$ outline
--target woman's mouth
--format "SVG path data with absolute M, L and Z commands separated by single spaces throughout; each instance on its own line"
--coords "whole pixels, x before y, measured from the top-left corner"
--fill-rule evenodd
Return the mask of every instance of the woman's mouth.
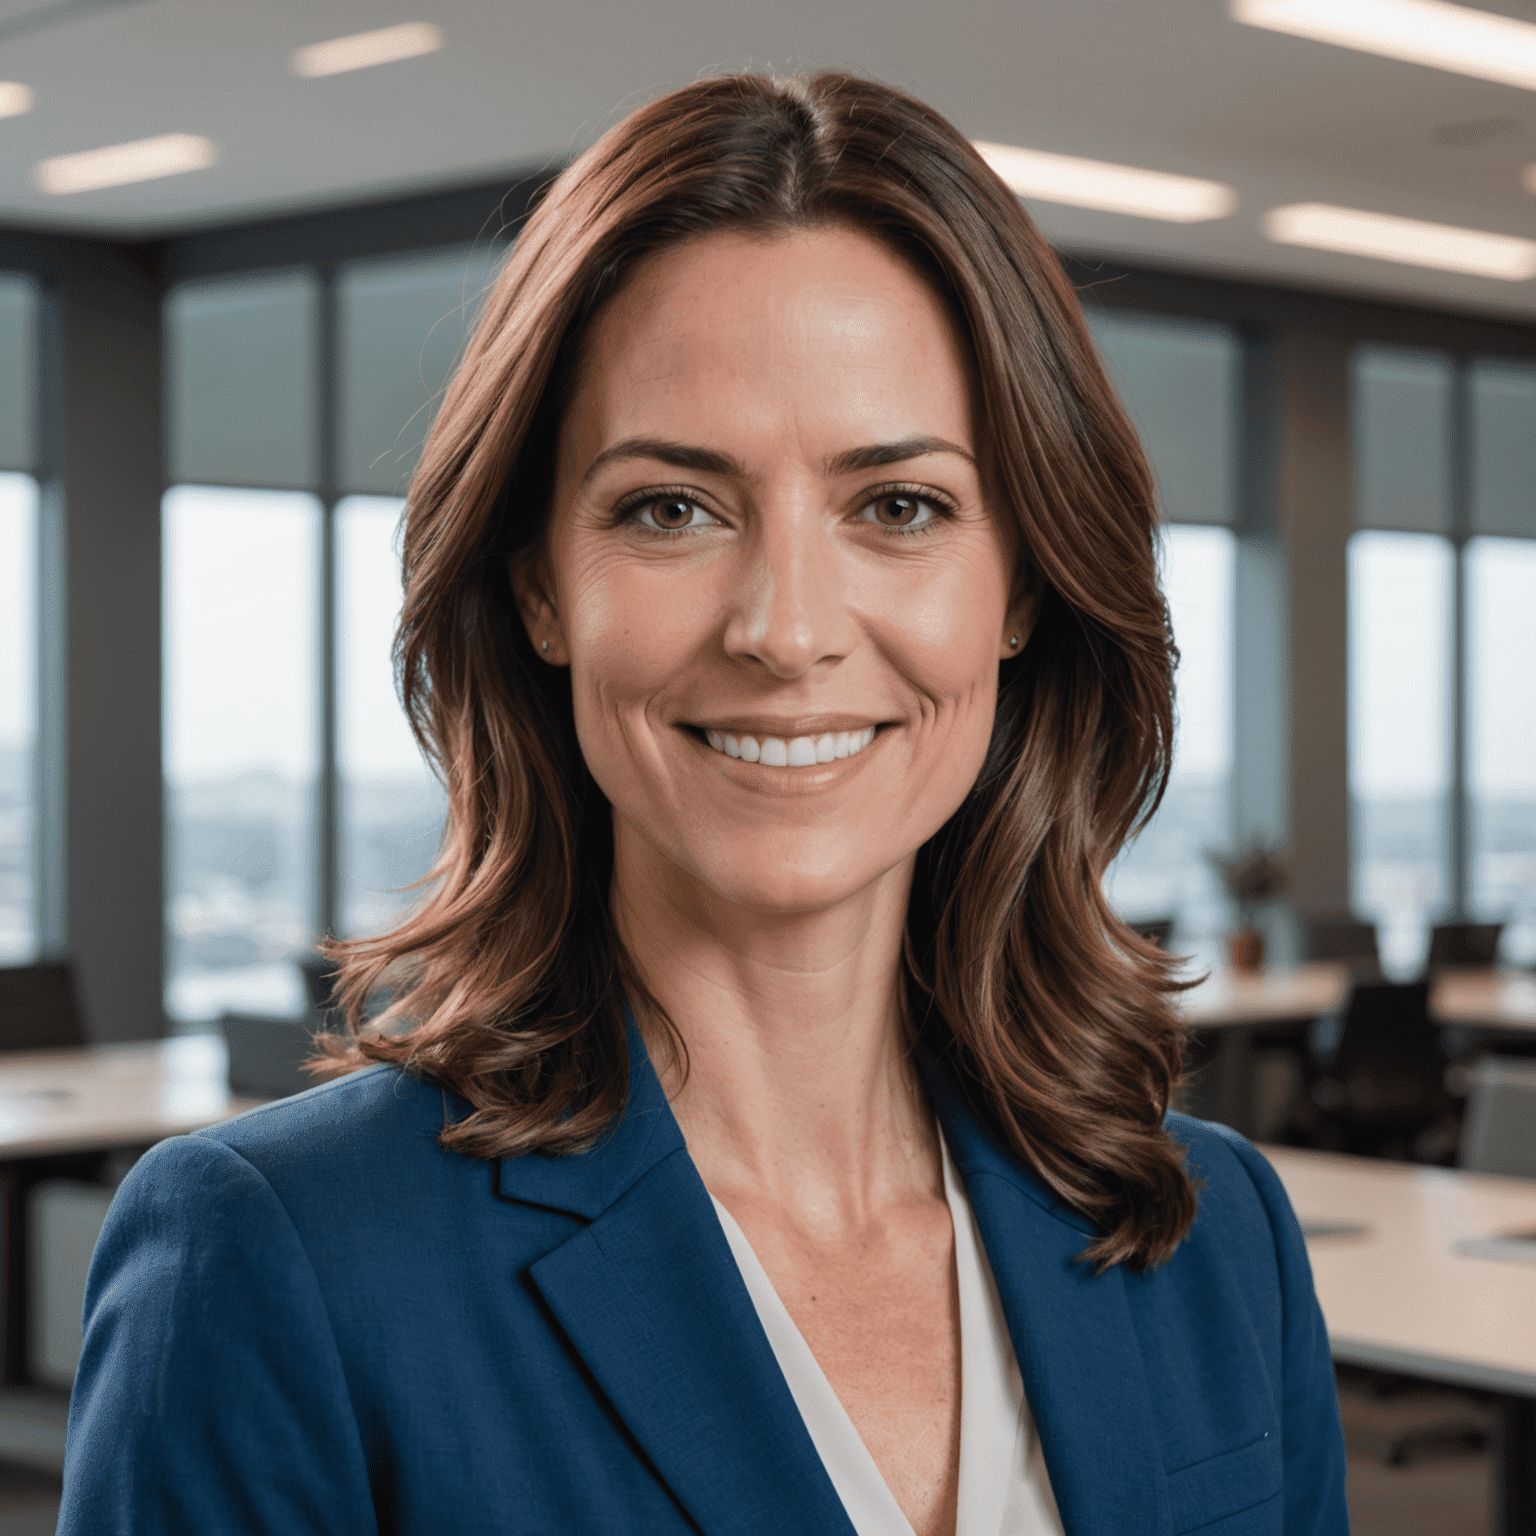
M 711 748 L 730 757 L 774 767 L 807 767 L 856 755 L 867 747 L 875 738 L 877 727 L 870 726 L 860 730 L 790 737 L 728 733 L 707 728 L 702 733 Z

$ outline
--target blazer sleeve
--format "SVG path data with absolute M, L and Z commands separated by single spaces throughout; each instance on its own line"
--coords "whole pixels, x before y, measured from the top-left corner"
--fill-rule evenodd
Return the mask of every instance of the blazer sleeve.
M 1349 1520 L 1345 1492 L 1346 1459 L 1336 1387 L 1325 1323 L 1315 1292 L 1304 1239 L 1288 1197 L 1274 1168 L 1250 1142 L 1232 1132 L 1223 1135 L 1248 1174 L 1265 1208 L 1275 1241 L 1281 1290 L 1282 1320 L 1282 1420 L 1285 1501 L 1284 1536 L 1348 1536 Z
M 214 1138 L 180 1137 L 159 1144 L 140 1160 L 118 1191 L 93 1257 L 87 1284 L 84 1345 L 69 1417 L 59 1536 L 272 1536 L 378 1536 L 364 1452 L 321 1290 L 293 1223 L 266 1179 L 240 1154 Z

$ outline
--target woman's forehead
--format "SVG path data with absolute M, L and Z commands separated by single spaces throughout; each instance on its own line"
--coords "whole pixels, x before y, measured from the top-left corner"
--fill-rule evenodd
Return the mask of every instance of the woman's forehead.
M 833 453 L 865 443 L 927 433 L 971 445 L 971 381 L 964 348 L 947 313 L 927 285 L 905 262 L 868 235 L 842 226 L 795 231 L 770 237 L 729 233 L 706 236 L 652 258 L 634 275 L 599 317 L 588 339 L 566 427 L 580 453 L 600 453 L 612 440 L 663 433 L 681 416 L 732 436 L 795 432 Z

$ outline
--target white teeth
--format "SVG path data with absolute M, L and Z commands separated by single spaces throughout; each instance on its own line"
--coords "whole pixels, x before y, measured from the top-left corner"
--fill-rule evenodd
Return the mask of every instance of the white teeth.
M 857 755 L 875 739 L 876 728 L 872 726 L 860 731 L 827 733 L 817 737 L 804 736 L 793 738 L 739 736 L 710 729 L 704 731 L 709 746 L 729 756 L 748 762 L 759 762 L 772 767 L 804 767 Z

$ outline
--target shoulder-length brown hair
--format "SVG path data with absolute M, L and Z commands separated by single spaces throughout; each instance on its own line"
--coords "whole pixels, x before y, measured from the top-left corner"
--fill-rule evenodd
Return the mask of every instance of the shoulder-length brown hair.
M 1106 865 L 1163 794 L 1172 730 L 1172 646 L 1156 569 L 1154 492 L 1143 452 L 1098 363 L 1069 282 L 1018 201 L 953 127 L 914 99 L 867 80 L 829 72 L 802 80 L 743 75 L 703 80 L 636 110 L 560 175 L 526 223 L 446 396 L 409 491 L 403 550 L 406 597 L 395 653 L 406 709 L 448 792 L 448 828 L 430 896 L 397 930 L 339 947 L 352 1034 L 327 1046 L 333 1065 L 391 1062 L 450 1086 L 472 1109 L 442 1133 L 443 1145 L 484 1158 L 588 1146 L 623 1111 L 628 1080 L 623 997 L 651 1007 L 610 923 L 611 817 L 575 741 L 568 675 L 536 662 L 509 590 L 506 555 L 538 546 L 550 504 L 555 444 L 580 345 L 596 314 L 640 258 L 706 233 L 849 224 L 888 244 L 933 283 L 967 332 L 978 379 L 991 505 L 1016 523 L 1039 614 L 1023 656 L 1004 667 L 991 751 L 967 803 L 921 852 L 905 945 L 908 1011 L 917 1039 L 946 1062 L 993 1133 L 1099 1231 L 1084 1258 L 1144 1268 L 1170 1255 L 1194 1219 L 1195 1192 L 1162 1122 L 1180 1071 L 1182 1044 L 1166 959 L 1113 916 L 1101 888 Z M 384 1026 L 359 1026 L 362 1001 L 387 970 L 398 986 Z

